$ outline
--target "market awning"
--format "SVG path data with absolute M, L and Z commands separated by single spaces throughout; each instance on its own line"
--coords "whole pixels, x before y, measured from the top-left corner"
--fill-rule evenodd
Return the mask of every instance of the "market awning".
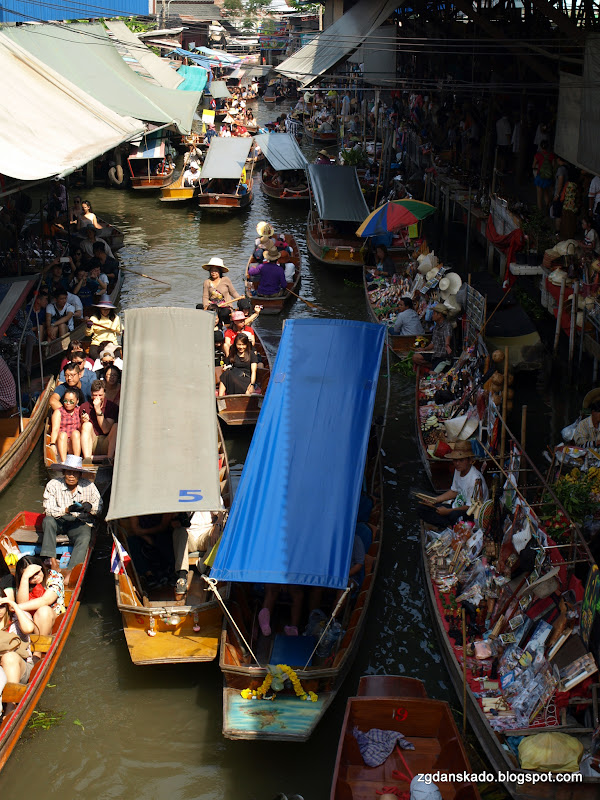
M 384 337 L 383 326 L 347 320 L 299 319 L 286 321 L 266 395 L 211 574 L 217 580 L 345 588 L 347 583 Z
M 384 23 L 394 10 L 403 4 L 404 0 L 358 0 L 360 1 L 324 31 L 315 36 L 311 41 L 275 68 L 279 72 L 288 77 L 298 81 L 304 86 L 310 85 L 320 76 L 332 68 L 343 58 L 352 52 L 377 28 Z
M 231 98 L 232 96 L 225 82 L 220 80 L 213 80 L 209 87 L 209 91 L 211 95 L 214 99 Z
M 25 276 L 27 277 L 8 278 L 4 277 L 0 279 L 0 336 L 4 334 L 7 329 L 21 307 L 29 291 L 37 280 L 36 276 Z
M 170 67 L 167 61 L 160 58 L 141 42 L 137 35 L 130 30 L 122 20 L 105 20 L 105 25 L 118 41 L 146 70 L 159 85 L 171 89 L 175 89 L 183 82 L 183 77 Z
M 223 138 L 213 137 L 207 152 L 201 171 L 201 179 L 232 179 L 239 180 L 244 169 L 246 160 L 252 144 L 252 137 Z
M 0 32 L 0 72 L 4 78 L 0 101 L 0 173 L 24 181 L 38 180 L 57 175 L 66 175 L 104 153 L 143 132 L 146 126 L 138 119 L 116 113 L 63 77 L 6 36 Z M 35 154 L 31 150 L 31 142 L 35 142 Z
M 212 314 L 194 309 L 157 307 L 128 310 L 126 315 L 127 335 L 112 491 L 107 520 L 144 514 L 220 509 L 220 495 L 217 424 L 214 390 L 214 318 Z
M 307 161 L 298 144 L 294 137 L 287 133 L 267 133 L 254 136 L 255 141 L 261 148 L 270 164 L 276 171 L 283 170 L 294 170 L 298 169 L 305 170 Z
M 4 28 L 3 33 L 68 80 L 119 114 L 130 115 L 142 120 L 164 125 L 174 125 L 184 134 L 190 133 L 194 113 L 202 96 L 198 93 L 177 91 L 154 85 L 132 70 L 125 62 L 109 38 L 107 32 L 100 23 L 89 24 L 43 25 Z M 45 109 L 48 103 L 44 102 L 36 107 L 39 122 L 40 109 Z
M 165 140 L 154 135 L 147 135 L 142 141 L 138 147 L 136 152 L 129 156 L 129 160 L 142 159 L 164 159 L 165 155 Z
M 227 65 L 236 66 L 241 63 L 241 58 L 224 52 L 201 46 L 195 48 L 195 51 L 204 55 L 212 60 L 220 62 L 223 66 Z
M 360 187 L 357 173 L 355 168 L 346 166 L 307 164 L 311 188 L 317 207 L 319 217 L 324 220 L 361 222 L 368 216 L 369 211 Z
M 178 74 L 184 78 L 183 82 L 178 86 L 178 91 L 194 91 L 203 92 L 207 84 L 209 72 L 205 68 L 198 66 L 189 66 L 183 65 L 177 70 Z

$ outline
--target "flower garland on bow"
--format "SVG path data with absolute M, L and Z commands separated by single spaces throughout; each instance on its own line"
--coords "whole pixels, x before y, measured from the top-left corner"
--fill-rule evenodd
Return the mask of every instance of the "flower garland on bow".
M 301 682 L 296 673 L 290 666 L 283 664 L 275 665 L 267 665 L 268 672 L 262 684 L 256 689 L 248 688 L 241 691 L 241 697 L 244 699 L 269 699 L 274 700 L 276 693 L 282 691 L 286 680 L 290 680 L 294 689 L 296 696 L 302 700 L 308 700 L 314 702 L 318 701 L 318 695 L 312 691 L 306 692 L 302 686 Z M 274 693 L 268 698 L 264 697 L 271 689 Z

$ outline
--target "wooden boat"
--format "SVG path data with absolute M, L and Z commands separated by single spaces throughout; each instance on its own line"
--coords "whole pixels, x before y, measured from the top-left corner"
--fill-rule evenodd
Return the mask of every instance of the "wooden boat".
M 263 101 L 268 104 L 273 104 L 282 102 L 285 98 L 285 96 L 276 92 L 275 88 L 271 87 L 267 87 L 266 91 L 262 96 Z
M 124 247 L 124 234 L 119 228 L 100 217 L 97 217 L 97 222 L 103 226 L 102 236 L 97 236 L 101 241 L 105 241 L 109 246 L 113 254 Z M 72 236 L 81 239 L 86 237 L 85 228 L 77 231 L 73 232 Z M 66 242 L 68 237 L 65 233 L 63 237 L 58 234 L 57 238 L 64 238 Z
M 253 198 L 253 180 L 251 177 L 247 182 L 248 191 L 244 194 L 240 194 L 236 192 L 227 193 L 211 191 L 211 182 L 209 182 L 205 188 L 201 186 L 200 193 L 195 196 L 201 209 L 207 210 L 212 212 L 229 213 L 248 207 L 251 203 Z
M 187 594 L 184 600 L 173 600 L 173 587 L 149 591 L 144 588 L 132 562 L 127 563 L 124 574 L 115 575 L 115 591 L 117 605 L 122 617 L 124 634 L 131 659 L 136 665 L 186 663 L 198 663 L 215 660 L 217 654 L 223 614 L 220 604 L 208 589 L 200 574 L 192 568 L 199 558 L 190 553 L 190 569 Z M 219 474 L 224 510 L 218 514 L 215 530 L 222 529 L 232 497 L 228 460 L 222 433 L 218 428 Z M 122 519 L 110 524 L 110 528 L 128 551 L 129 520 Z M 227 587 L 220 585 L 221 594 L 227 596 Z
M 448 773 L 459 774 L 473 772 L 448 702 L 429 699 L 421 680 L 398 676 L 370 675 L 361 677 L 357 696 L 348 699 L 340 737 L 331 791 L 330 800 L 351 800 L 351 798 L 374 797 L 385 787 L 389 793 L 409 793 L 411 779 L 418 774 Z M 355 727 L 364 734 L 373 729 L 397 731 L 413 744 L 415 749 L 400 751 L 397 747 L 379 767 L 366 767 L 353 732 Z M 445 800 L 480 800 L 476 784 L 439 782 Z
M 11 711 L 6 713 L 0 723 L 0 770 L 4 767 L 19 738 L 32 714 L 50 678 L 69 635 L 79 608 L 79 597 L 91 554 L 91 546 L 84 562 L 72 570 L 68 586 L 65 587 L 65 596 L 66 612 L 56 618 L 52 634 L 48 636 L 32 635 L 31 640 L 37 651 L 44 653 L 43 657 L 34 665 L 29 681 L 26 685 L 8 683 L 2 693 L 3 704 L 15 703 L 16 707 Z M 24 511 L 17 515 L 0 533 L 0 558 L 6 555 L 5 537 L 10 544 L 23 547 L 41 543 L 42 513 Z M 68 545 L 68 540 L 59 538 L 57 543 L 62 546 Z
M 431 338 L 428 334 L 416 335 L 399 335 L 392 333 L 392 327 L 388 326 L 386 322 L 387 311 L 384 309 L 377 308 L 373 303 L 368 288 L 367 268 L 365 267 L 363 271 L 363 282 L 368 311 L 372 321 L 384 325 L 387 329 L 387 344 L 393 354 L 402 360 L 412 351 L 416 349 L 416 339 L 429 341 Z
M 319 132 L 315 129 L 305 124 L 304 129 L 304 134 L 311 143 L 328 146 L 336 146 L 339 140 L 339 135 L 337 131 L 327 132 Z
M 271 375 L 271 366 L 269 357 L 258 335 L 255 330 L 256 338 L 255 349 L 259 356 L 263 365 L 257 369 L 257 382 L 260 386 L 260 394 L 256 393 L 251 395 L 241 394 L 217 397 L 217 412 L 220 419 L 226 424 L 235 426 L 244 425 L 255 425 L 258 420 L 264 397 Z M 219 367 L 215 372 L 217 388 L 221 371 Z
M 261 183 L 262 190 L 266 195 L 275 199 L 293 203 L 304 202 L 309 202 L 310 196 L 308 185 L 304 189 L 296 190 L 290 189 L 280 186 L 275 186 L 263 177 Z
M 173 182 L 166 185 L 161 188 L 161 202 L 183 203 L 192 200 L 198 190 L 197 187 L 189 186 L 184 186 L 184 169 L 182 169 L 180 174 Z
M 32 381 L 31 392 L 36 390 L 40 392 L 37 400 L 30 415 L 22 417 L 24 427 L 21 432 L 19 415 L 8 418 L 0 418 L 0 493 L 4 490 L 23 466 L 37 443 L 42 431 L 48 407 L 50 396 L 54 390 L 55 382 L 54 377 L 45 377 L 43 387 L 40 379 Z
M 171 182 L 174 165 L 167 162 L 165 150 L 165 140 L 149 135 L 140 145 L 135 153 L 128 157 L 128 162 L 131 178 L 131 188 L 135 190 L 157 190 Z
M 85 339 L 88 331 L 87 324 L 84 322 L 74 326 L 73 331 L 69 331 L 65 334 L 51 341 L 42 342 L 41 346 L 42 352 L 42 358 L 46 361 L 57 356 L 63 356 L 71 341 Z M 124 278 L 124 272 L 120 269 L 117 280 L 109 295 L 112 304 L 116 305 L 119 298 Z M 34 348 L 33 355 L 33 364 L 39 359 L 38 348 Z
M 297 299 L 289 292 L 281 296 L 269 296 L 259 295 L 255 293 L 258 285 L 258 280 L 253 280 L 248 274 L 248 268 L 257 261 L 251 256 L 246 267 L 245 276 L 245 296 L 255 305 L 261 305 L 262 309 L 261 314 L 266 314 L 268 315 L 280 313 L 286 305 Z M 296 267 L 293 281 L 288 284 L 288 289 L 297 294 L 299 290 L 301 279 L 301 258 L 297 244 L 293 236 L 286 234 L 285 237 L 288 244 L 292 246 L 293 253 L 291 257 L 287 256 L 279 261 L 290 261 L 294 263 Z
M 490 666 L 498 657 L 477 661 L 470 655 L 474 639 L 481 638 L 482 625 L 470 615 L 467 630 L 467 653 L 466 690 L 463 683 L 462 636 L 456 610 L 456 589 L 442 584 L 446 570 L 437 566 L 441 561 L 428 544 L 425 529 L 420 530 L 426 593 L 443 658 L 460 701 L 465 691 L 466 702 L 463 710 L 496 775 L 501 774 L 504 788 L 515 800 L 568 800 L 597 798 L 600 791 L 600 777 L 584 777 L 576 783 L 543 782 L 538 773 L 522 768 L 518 759 L 507 743 L 507 737 L 526 737 L 551 732 L 568 734 L 581 742 L 584 756 L 590 749 L 591 738 L 598 724 L 595 688 L 590 685 L 597 680 L 598 657 L 597 610 L 593 611 L 597 596 L 598 572 L 590 552 L 579 531 L 533 464 L 508 431 L 510 446 L 506 470 L 514 477 L 529 524 L 535 562 L 535 574 L 525 567 L 500 592 L 490 612 L 490 627 L 497 629 L 498 653 L 503 653 L 502 637 L 506 631 L 513 631 L 516 642 L 526 649 L 528 641 L 537 636 L 539 625 L 549 625 L 548 633 L 538 642 L 544 661 L 536 668 L 545 673 L 551 669 L 554 678 L 545 684 L 547 691 L 538 696 L 533 683 L 525 693 L 523 711 L 527 724 L 521 728 L 512 705 L 516 695 L 500 685 L 490 692 L 483 688 L 481 677 L 491 681 Z M 541 516 L 540 496 L 564 517 L 566 529 L 557 543 L 552 539 L 557 537 Z M 519 528 L 516 516 L 502 507 L 498 530 L 505 532 L 501 545 L 496 544 L 496 554 L 505 559 L 507 543 L 512 545 L 510 517 Z M 550 574 L 556 574 L 556 583 L 545 592 L 531 594 L 528 588 Z M 559 613 L 561 599 L 574 600 L 568 607 L 572 612 L 571 620 L 562 634 Z M 567 691 L 552 681 L 565 672 L 573 677 L 573 683 Z M 586 651 L 590 652 L 588 666 L 580 672 L 569 670 Z M 537 474 L 531 489 L 527 489 L 528 478 L 519 476 L 521 468 Z M 490 557 L 490 563 L 502 572 L 497 557 Z M 525 633 L 515 617 L 520 614 L 526 624 Z M 486 590 L 481 602 L 485 608 L 489 598 Z M 547 529 L 547 545 L 539 534 Z M 560 694 L 561 701 L 554 703 L 555 691 Z M 594 677 L 577 683 L 586 674 Z M 531 696 L 533 701 L 533 711 L 527 701 Z M 469 573 L 461 576 L 464 585 Z M 455 555 L 460 559 L 460 545 Z M 564 594 L 568 585 L 573 590 Z
M 327 266 L 340 269 L 357 268 L 363 266 L 363 259 L 360 251 L 364 242 L 356 236 L 349 235 L 345 236 L 335 235 L 325 229 L 323 222 L 311 209 L 307 223 L 307 243 L 310 254 L 319 261 Z

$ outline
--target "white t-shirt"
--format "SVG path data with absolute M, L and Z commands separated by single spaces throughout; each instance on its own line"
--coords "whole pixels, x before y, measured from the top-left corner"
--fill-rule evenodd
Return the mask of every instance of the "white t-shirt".
M 594 228 L 589 228 L 584 235 L 584 240 L 586 244 L 591 245 L 594 253 L 599 255 L 600 251 L 600 246 L 598 234 Z
M 57 320 L 55 318 L 63 316 L 70 312 L 74 314 L 76 310 L 74 306 L 67 302 L 62 310 L 57 309 L 53 304 L 48 304 L 46 308 L 46 313 L 50 314 L 52 322 Z M 67 323 L 68 330 L 71 331 L 74 329 L 73 317 L 71 317 Z
M 75 312 L 81 312 L 81 316 L 83 316 L 83 306 L 82 302 L 78 296 L 68 291 L 67 298 L 67 303 L 71 305 L 75 308 Z
M 590 184 L 588 194 L 588 198 L 593 198 L 592 208 L 592 212 L 595 212 L 597 204 L 600 202 L 600 177 L 594 176 Z
M 91 368 L 96 372 L 103 371 L 104 367 L 98 357 Z M 113 365 L 122 371 L 123 369 L 123 360 L 117 357 L 114 361 Z
M 293 262 L 289 262 L 284 265 L 284 270 L 286 282 L 290 283 L 293 282 L 294 277 L 295 273 L 295 266 Z
M 457 492 L 457 495 L 452 502 L 452 508 L 471 505 L 477 480 L 479 480 L 481 485 L 481 494 L 484 501 L 488 499 L 489 495 L 487 485 L 480 471 L 473 466 L 471 466 L 470 470 L 464 477 L 460 475 L 459 471 L 455 469 L 451 490 Z

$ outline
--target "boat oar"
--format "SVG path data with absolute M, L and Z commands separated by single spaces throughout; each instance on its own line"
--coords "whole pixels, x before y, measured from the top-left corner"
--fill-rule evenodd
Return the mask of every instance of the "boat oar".
M 171 284 L 164 281 L 134 270 L 119 265 L 119 269 L 128 272 L 135 274 L 171 287 Z
M 325 312 L 326 314 L 326 310 L 320 306 L 314 303 L 295 293 L 288 288 L 287 291 L 292 295 L 303 302 L 312 309 Z

